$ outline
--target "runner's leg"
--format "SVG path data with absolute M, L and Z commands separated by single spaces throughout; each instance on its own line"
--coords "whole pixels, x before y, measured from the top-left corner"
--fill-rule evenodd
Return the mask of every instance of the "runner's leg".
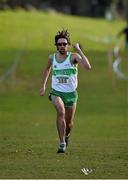
M 62 100 L 59 96 L 55 96 L 53 95 L 51 96 L 53 104 L 57 112 L 57 126 L 58 134 L 60 139 L 60 143 L 65 143 L 65 134 L 66 130 L 65 115 L 65 109 L 64 104 Z
M 74 114 L 75 116 L 76 108 L 76 102 L 73 106 L 67 107 L 65 109 L 65 114 L 66 128 L 66 133 L 65 137 L 66 145 L 68 145 L 68 139 L 70 135 L 71 130 L 73 126 Z

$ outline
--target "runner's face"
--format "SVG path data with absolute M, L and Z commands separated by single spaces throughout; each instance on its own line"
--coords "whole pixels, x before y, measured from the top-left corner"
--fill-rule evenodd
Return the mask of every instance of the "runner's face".
M 66 54 L 68 50 L 69 46 L 68 41 L 67 43 L 67 39 L 63 38 L 59 38 L 61 39 L 58 39 L 57 43 L 56 47 L 57 45 L 57 49 L 60 53 L 61 54 Z

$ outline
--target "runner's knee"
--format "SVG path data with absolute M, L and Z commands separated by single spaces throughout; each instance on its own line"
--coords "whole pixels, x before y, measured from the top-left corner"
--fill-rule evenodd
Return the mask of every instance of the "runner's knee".
M 72 128 L 74 123 L 73 122 L 69 122 L 71 123 L 67 124 L 68 128 Z
M 65 112 L 64 108 L 60 107 L 59 107 L 57 111 L 58 116 L 60 117 L 64 117 L 65 116 Z

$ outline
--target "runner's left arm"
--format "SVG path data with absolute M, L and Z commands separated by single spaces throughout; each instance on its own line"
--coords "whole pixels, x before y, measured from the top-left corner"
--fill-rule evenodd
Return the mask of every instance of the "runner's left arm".
M 82 65 L 85 69 L 90 70 L 91 68 L 91 67 L 90 63 L 88 59 L 83 52 L 80 47 L 78 43 L 74 43 L 76 44 L 73 44 L 74 49 L 78 52 L 74 54 L 73 57 L 74 61 L 77 63 Z

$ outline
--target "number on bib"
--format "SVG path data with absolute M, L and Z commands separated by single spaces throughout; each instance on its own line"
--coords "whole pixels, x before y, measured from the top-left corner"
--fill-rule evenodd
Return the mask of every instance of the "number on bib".
M 68 83 L 68 79 L 70 78 L 67 77 L 57 77 L 58 84 L 59 83 L 65 84 Z

